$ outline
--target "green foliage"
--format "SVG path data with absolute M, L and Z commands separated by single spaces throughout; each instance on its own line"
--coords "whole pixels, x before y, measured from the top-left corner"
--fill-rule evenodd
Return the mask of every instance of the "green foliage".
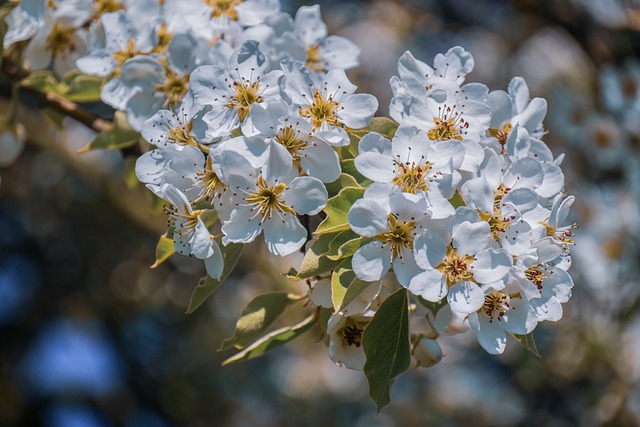
M 320 235 L 328 233 L 332 233 L 349 229 L 348 218 L 348 213 L 352 205 L 364 195 L 364 188 L 358 188 L 350 187 L 342 189 L 335 197 L 329 199 L 324 209 L 327 216 L 319 225 L 314 234 Z
M 131 128 L 126 119 L 124 112 L 118 111 L 115 114 L 113 129 L 100 133 L 92 142 L 78 151 L 79 155 L 80 154 L 96 149 L 117 150 L 135 145 L 138 141 L 140 134 Z
M 247 347 L 239 353 L 225 360 L 222 364 L 224 366 L 233 363 L 252 359 L 260 356 L 300 336 L 317 324 L 318 318 L 318 313 L 317 311 L 296 325 L 283 327 L 272 332 L 259 339 Z
M 215 292 L 220 285 L 229 275 L 239 260 L 242 249 L 244 245 L 240 243 L 230 243 L 227 245 L 221 247 L 224 263 L 224 267 L 220 280 L 213 279 L 207 275 L 203 278 L 202 278 L 192 294 L 186 313 L 190 314 L 203 304 L 206 299 Z
M 100 100 L 100 92 L 104 79 L 101 77 L 86 75 L 76 70 L 66 73 L 60 82 L 50 70 L 43 70 L 34 72 L 20 82 L 21 86 L 44 93 L 50 93 L 64 98 L 74 102 L 94 102 Z
M 361 247 L 369 242 L 373 239 L 369 238 L 356 235 L 358 234 L 353 233 L 356 237 L 347 241 L 339 246 L 336 255 L 331 255 L 336 251 L 330 246 L 330 251 L 328 255 L 327 255 L 329 259 L 334 260 L 338 260 L 350 257 Z M 336 242 L 336 241 L 332 242 L 332 246 Z
M 511 334 L 515 340 L 523 346 L 527 350 L 532 354 L 539 358 L 541 357 L 539 353 L 532 333 L 528 333 L 530 334 L 523 335 Z
M 335 270 L 332 275 L 331 282 L 331 290 L 332 300 L 334 308 L 334 312 L 338 311 L 337 307 L 342 307 L 344 298 L 347 290 L 355 278 L 355 274 L 352 269 L 351 263 L 351 259 L 347 259 L 340 264 Z
M 337 231 L 336 233 L 324 234 L 318 237 L 312 244 L 305 254 L 300 268 L 296 276 L 290 278 L 297 280 L 309 278 L 320 275 L 329 271 L 339 265 L 341 261 L 332 261 L 326 256 L 333 240 L 339 238 L 342 233 Z
M 169 257 L 175 253 L 175 249 L 174 242 L 172 238 L 168 237 L 171 233 L 168 232 L 161 236 L 156 246 L 156 252 L 155 250 L 156 260 L 153 265 L 150 266 L 150 268 L 156 268 L 169 258 Z
M 261 295 L 255 298 L 246 306 L 236 324 L 235 330 L 232 336 L 224 341 L 218 351 L 234 347 L 238 349 L 242 349 L 252 342 L 261 337 L 279 316 L 288 308 L 295 303 L 300 301 L 306 296 L 301 296 L 289 293 L 279 292 Z
M 394 293 L 384 301 L 365 330 L 363 338 L 363 344 L 366 360 L 364 371 L 369 383 L 369 393 L 376 405 L 378 413 L 390 402 L 390 393 L 395 378 L 409 368 L 411 359 L 409 336 L 408 299 L 407 290 L 403 288 Z
M 449 199 L 449 201 L 453 207 L 457 209 L 458 207 L 462 206 L 466 206 L 466 203 L 458 189 L 457 189 L 451 199 Z
M 87 75 L 79 71 L 74 70 L 69 72 L 64 75 L 62 80 L 57 86 L 59 95 L 60 95 L 74 102 L 93 102 L 100 101 L 100 96 L 101 88 L 104 82 L 104 78 L 96 76 Z
M 330 198 L 336 196 L 343 188 L 350 187 L 359 187 L 360 185 L 356 179 L 351 175 L 346 173 L 342 173 L 338 179 L 331 183 L 325 185 L 327 189 L 328 194 Z
M 428 301 L 423 298 L 419 296 L 418 295 L 417 299 L 420 304 L 429 310 L 433 315 L 435 317 L 439 310 L 448 304 L 446 298 L 444 298 L 437 302 L 434 302 Z

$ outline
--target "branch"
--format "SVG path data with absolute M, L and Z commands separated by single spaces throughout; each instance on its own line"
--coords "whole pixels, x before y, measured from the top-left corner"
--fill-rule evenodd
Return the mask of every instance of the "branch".
M 27 88 L 23 88 L 30 92 L 34 101 L 39 104 L 45 104 L 54 108 L 64 114 L 72 118 L 99 133 L 111 130 L 113 126 L 112 122 L 104 119 L 95 114 L 85 110 L 76 103 L 54 94 L 40 92 Z M 29 71 L 20 65 L 4 57 L 0 69 L 10 80 L 16 83 L 20 82 L 21 80 L 30 75 Z

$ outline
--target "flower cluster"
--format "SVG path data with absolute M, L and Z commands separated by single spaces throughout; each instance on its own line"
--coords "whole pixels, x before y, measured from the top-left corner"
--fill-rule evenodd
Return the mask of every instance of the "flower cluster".
M 513 78 L 505 92 L 465 81 L 475 64 L 471 54 L 459 46 L 435 57 L 431 67 L 407 52 L 398 61 L 398 74 L 389 80 L 393 95 L 389 108 L 392 119 L 373 118 L 379 106 L 375 96 L 358 93 L 344 71 L 358 65 L 359 48 L 343 37 L 329 36 L 318 6 L 301 7 L 294 17 L 282 12 L 277 0 L 95 0 L 23 1 L 9 13 L 5 48 L 29 39 L 23 58 L 32 71 L 50 67 L 59 76 L 77 67 L 81 72 L 106 78 L 99 95 L 104 103 L 125 113 L 128 122 L 154 148 L 137 159 L 136 175 L 153 193 L 167 202 L 168 235 L 176 252 L 202 259 L 211 280 L 223 280 L 233 266 L 229 248 L 254 241 L 261 233 L 271 254 L 283 256 L 307 249 L 301 268 L 289 277 L 309 283 L 308 301 L 318 309 L 309 322 L 317 323 L 328 337 L 329 354 L 337 364 L 367 372 L 376 335 L 397 333 L 418 366 L 430 366 L 443 358 L 437 337 L 472 329 L 484 349 L 493 354 L 504 352 L 507 334 L 526 337 L 542 320 L 557 321 L 574 285 L 568 272 L 574 225 L 567 220 L 575 198 L 564 193 L 563 156 L 554 157 L 543 141 L 547 101 L 531 97 L 523 78 Z M 314 240 L 305 248 L 312 230 L 308 216 L 320 215 Z M 384 331 L 389 313 L 399 321 L 397 331 Z M 413 313 L 411 325 L 403 320 L 407 311 Z M 255 342 L 274 338 L 268 334 Z

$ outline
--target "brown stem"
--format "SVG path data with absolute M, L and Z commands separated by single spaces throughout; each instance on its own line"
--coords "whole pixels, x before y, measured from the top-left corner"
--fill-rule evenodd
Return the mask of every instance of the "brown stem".
M 113 126 L 112 122 L 104 119 L 95 114 L 83 109 L 76 103 L 54 94 L 48 93 L 43 93 L 27 88 L 22 88 L 31 92 L 32 99 L 39 104 L 45 104 L 50 106 L 81 123 L 99 133 L 111 130 Z M 15 82 L 18 82 L 30 75 L 29 71 L 20 65 L 6 58 L 3 58 L 0 70 L 10 79 Z

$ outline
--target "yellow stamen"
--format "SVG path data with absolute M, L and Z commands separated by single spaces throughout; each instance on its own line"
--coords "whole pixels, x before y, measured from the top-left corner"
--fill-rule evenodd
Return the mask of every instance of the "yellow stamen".
M 397 185 L 401 188 L 403 192 L 414 194 L 418 191 L 427 191 L 429 187 L 426 178 L 427 178 L 427 174 L 431 167 L 431 163 L 427 163 L 423 165 L 417 165 L 412 162 L 400 163 L 402 162 L 396 162 L 395 166 L 396 170 L 396 177 L 392 180 L 393 184 Z
M 314 96 L 312 104 L 300 109 L 300 115 L 311 119 L 314 132 L 315 131 L 320 128 L 323 123 L 326 123 L 333 126 L 340 126 L 336 113 L 339 107 L 339 104 L 333 101 L 331 96 L 327 99 L 324 98 L 318 89 L 314 89 Z
M 447 253 L 444 261 L 437 266 L 436 269 L 443 273 L 448 286 L 450 287 L 461 281 L 474 281 L 471 269 L 471 264 L 474 260 L 474 256 L 467 256 L 461 257 L 456 249 L 450 246 L 447 249 Z
M 262 222 L 271 217 L 273 212 L 282 212 L 295 215 L 295 211 L 282 200 L 282 195 L 286 188 L 286 183 L 280 183 L 274 186 L 270 187 L 263 177 L 259 175 L 257 185 L 257 190 L 244 198 L 246 202 L 254 206 L 251 210 L 258 209 Z
M 247 84 L 236 82 L 233 83 L 236 92 L 234 96 L 229 99 L 229 101 L 226 105 L 227 108 L 235 109 L 237 110 L 239 119 L 241 123 L 245 121 L 250 111 L 251 107 L 254 103 L 261 103 L 265 101 L 259 94 L 259 81 L 252 82 L 254 83 Z
M 391 244 L 392 256 L 393 260 L 394 259 L 401 255 L 403 249 L 413 249 L 415 221 L 400 222 L 394 214 L 389 214 L 387 221 L 388 223 L 388 231 L 382 233 L 374 237 L 379 241 Z

